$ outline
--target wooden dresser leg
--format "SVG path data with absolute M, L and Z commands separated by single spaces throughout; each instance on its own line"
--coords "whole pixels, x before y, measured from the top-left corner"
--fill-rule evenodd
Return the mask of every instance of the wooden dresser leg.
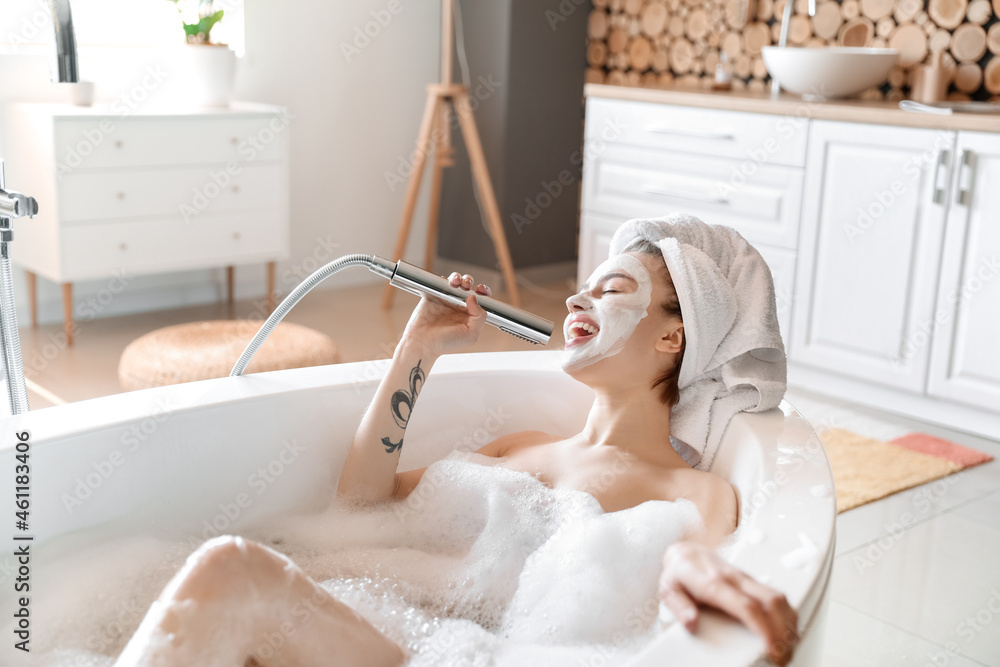
M 37 277 L 35 273 L 26 270 L 25 272 L 27 281 L 28 299 L 30 304 L 31 326 L 33 328 L 37 328 Z
M 234 302 L 234 266 L 227 266 L 226 269 L 227 295 L 227 305 L 232 306 Z
M 275 284 L 276 262 L 272 261 L 267 263 L 267 304 L 268 314 L 274 311 L 276 305 L 275 302 Z
M 73 315 L 72 283 L 68 282 L 62 284 L 63 294 L 64 318 L 64 329 L 67 339 L 67 345 L 71 347 L 74 343 L 73 332 L 74 328 Z

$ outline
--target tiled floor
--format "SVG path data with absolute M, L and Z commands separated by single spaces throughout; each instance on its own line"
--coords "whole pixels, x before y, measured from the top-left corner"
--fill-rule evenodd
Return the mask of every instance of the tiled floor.
M 791 389 L 785 397 L 815 425 L 841 426 L 871 437 L 887 439 L 913 430 L 930 433 L 993 454 L 995 461 L 845 512 L 837 518 L 837 545 L 823 667 L 862 666 L 1000 666 L 1000 443 Z M 61 325 L 51 324 L 21 331 L 27 377 L 39 391 L 28 392 L 33 409 L 61 401 L 75 401 L 118 392 L 117 361 L 129 341 L 151 330 L 174 323 L 247 316 L 259 310 L 259 303 L 239 302 L 232 310 L 219 304 L 81 322 L 76 344 L 70 349 L 60 344 Z M 344 361 L 389 357 L 417 298 L 399 292 L 390 311 L 379 309 L 383 284 L 312 292 L 287 319 L 323 331 L 336 339 Z M 561 324 L 570 287 L 548 285 L 522 291 L 526 308 Z M 475 350 L 528 349 L 527 345 L 488 326 Z M 557 327 L 551 345 L 562 346 L 561 327 Z

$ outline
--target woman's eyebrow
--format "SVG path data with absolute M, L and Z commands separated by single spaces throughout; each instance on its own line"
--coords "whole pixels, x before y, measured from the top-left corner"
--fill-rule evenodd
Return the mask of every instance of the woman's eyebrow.
M 625 273 L 619 272 L 609 272 L 598 278 L 596 282 L 599 283 L 611 278 L 618 277 L 627 279 L 637 283 L 637 281 L 631 276 Z M 590 286 L 589 281 L 585 281 L 580 287 L 581 291 L 588 289 Z

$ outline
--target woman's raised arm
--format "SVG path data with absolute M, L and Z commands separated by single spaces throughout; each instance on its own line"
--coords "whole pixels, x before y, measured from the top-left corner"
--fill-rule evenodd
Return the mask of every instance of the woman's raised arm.
M 393 497 L 397 484 L 397 468 L 407 425 L 424 382 L 437 358 L 447 352 L 476 342 L 486 321 L 486 312 L 479 305 L 472 291 L 472 276 L 453 272 L 449 277 L 450 283 L 471 291 L 466 301 L 467 311 L 459 310 L 422 297 L 410 318 L 394 353 L 389 368 L 363 418 L 350 449 L 338 482 L 337 497 L 357 502 L 379 502 Z M 475 292 L 489 297 L 491 291 L 487 285 L 478 285 Z

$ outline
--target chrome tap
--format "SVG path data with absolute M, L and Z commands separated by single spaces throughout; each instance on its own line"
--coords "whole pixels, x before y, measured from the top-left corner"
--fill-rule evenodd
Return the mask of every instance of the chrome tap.
M 49 0 L 49 4 L 54 30 L 55 49 L 51 66 L 51 75 L 54 82 L 79 82 L 77 48 L 70 4 L 70 0 Z
M 7 401 L 0 405 L 0 414 L 11 415 L 22 413 L 29 410 L 13 292 L 13 285 L 8 245 L 13 240 L 13 232 L 11 226 L 13 219 L 23 217 L 33 217 L 38 211 L 37 201 L 32 197 L 5 189 L 5 179 L 2 159 L 0 161 L 0 349 L 0 362 L 3 368 L 3 380 Z
M 0 398 L 0 416 L 15 415 L 29 410 L 15 305 L 12 273 L 8 247 L 13 239 L 12 221 L 17 218 L 32 217 L 38 213 L 38 202 L 32 197 L 6 189 L 2 158 L 0 161 L 0 363 L 2 367 L 0 371 L 6 402 Z M 70 4 L 70 0 L 48 0 L 54 29 L 54 49 L 51 64 L 51 77 L 54 82 L 75 83 L 79 81 L 77 48 Z
M 788 32 L 795 2 L 794 0 L 786 0 L 784 8 L 779 37 L 778 47 L 786 47 L 787 44 Z M 771 86 L 772 97 L 777 97 L 780 92 L 780 82 L 772 74 L 772 88 Z M 809 16 L 815 16 L 816 12 L 816 0 L 808 0 L 808 12 Z

